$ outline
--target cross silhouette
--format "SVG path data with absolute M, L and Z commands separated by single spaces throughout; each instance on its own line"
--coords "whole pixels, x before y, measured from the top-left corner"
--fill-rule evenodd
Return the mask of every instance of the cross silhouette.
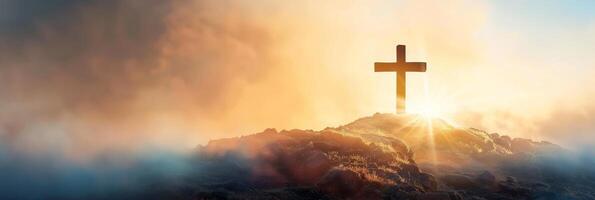
M 426 62 L 406 62 L 406 52 L 405 45 L 397 45 L 397 59 L 395 63 L 379 62 L 374 63 L 375 72 L 396 72 L 397 76 L 396 85 L 396 92 L 397 96 L 396 103 L 396 110 L 397 114 L 401 114 L 405 113 L 406 109 L 406 72 L 426 72 Z

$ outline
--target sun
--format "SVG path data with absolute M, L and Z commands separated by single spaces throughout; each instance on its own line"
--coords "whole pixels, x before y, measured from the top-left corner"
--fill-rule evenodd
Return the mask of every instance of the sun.
M 429 119 L 436 118 L 443 118 L 447 117 L 448 112 L 452 111 L 452 107 L 451 104 L 445 102 L 445 98 L 439 98 L 426 94 L 422 100 L 417 102 L 413 104 L 408 108 L 410 113 L 416 114 Z
M 449 103 L 452 101 L 448 101 L 447 98 L 434 98 L 430 99 L 425 100 L 427 101 L 422 101 L 409 107 L 407 112 L 416 115 L 419 119 L 424 120 L 430 122 L 437 119 L 446 123 L 452 126 L 458 126 L 456 122 L 455 117 L 457 113 L 455 104 Z
M 436 106 L 433 104 L 424 104 L 426 105 L 422 105 L 421 108 L 417 109 L 418 110 L 413 113 L 416 113 L 424 117 L 429 118 L 437 118 L 444 117 L 443 114 L 444 114 L 440 108 L 441 107 Z
M 447 113 L 447 106 L 441 105 L 439 103 L 433 102 L 423 102 L 421 103 L 411 107 L 409 112 L 415 114 L 419 115 L 425 118 L 445 118 Z
M 451 121 L 450 119 L 455 112 L 456 111 L 456 107 L 453 100 L 453 93 L 449 93 L 444 90 L 437 90 L 431 91 L 430 88 L 429 78 L 426 76 L 424 76 L 424 81 L 423 96 L 416 101 L 411 104 L 411 107 L 407 108 L 409 113 L 416 114 L 420 116 L 429 120 L 432 119 L 439 118 L 444 120 Z

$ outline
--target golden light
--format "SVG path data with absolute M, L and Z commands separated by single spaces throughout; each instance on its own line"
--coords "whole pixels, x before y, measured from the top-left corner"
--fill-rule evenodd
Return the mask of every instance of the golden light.
M 412 108 L 411 113 L 412 113 L 420 115 L 425 118 L 440 118 L 444 117 L 444 114 L 441 108 L 436 103 L 430 102 L 426 102 L 422 104 L 421 104 L 417 107 Z
M 428 120 L 435 118 L 439 118 L 450 122 L 451 115 L 455 112 L 455 106 L 451 103 L 452 95 L 446 94 L 437 94 L 431 93 L 430 89 L 430 85 L 427 76 L 424 76 L 424 94 L 423 99 L 412 104 L 408 111 L 410 113 L 419 115 L 424 118 Z

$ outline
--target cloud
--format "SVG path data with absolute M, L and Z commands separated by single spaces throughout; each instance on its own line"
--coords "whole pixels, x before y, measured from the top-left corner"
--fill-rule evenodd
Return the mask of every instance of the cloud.
M 270 31 L 256 21 L 249 18 L 250 14 L 238 8 L 235 12 L 219 12 L 228 8 L 226 3 L 189 1 L 185 2 L 89 1 L 85 2 L 64 1 L 60 4 L 8 1 L 7 5 L 23 12 L 43 10 L 29 15 L 10 15 L 1 29 L 9 33 L 0 37 L 4 45 L 0 49 L 2 57 L 0 62 L 1 96 L 0 133 L 3 141 L 16 148 L 34 152 L 45 148 L 84 155 L 91 152 L 109 149 L 136 147 L 152 143 L 159 145 L 182 142 L 205 129 L 197 129 L 208 119 L 219 119 L 236 102 L 244 87 L 263 78 L 274 65 L 271 46 L 272 38 Z M 7 30 L 18 25 L 22 30 Z
M 350 92 L 334 71 L 324 69 L 327 61 L 316 61 L 333 49 L 317 50 L 318 34 L 331 30 L 322 30 L 323 25 L 308 23 L 319 17 L 320 10 L 311 11 L 302 19 L 296 17 L 302 10 L 271 1 L 261 1 L 262 8 L 238 2 L 200 1 L 168 2 L 158 1 L 145 2 L 129 1 L 62 1 L 55 3 L 36 1 L 2 1 L 12 11 L 3 15 L 0 53 L 0 91 L 0 111 L 0 136 L 5 145 L 26 152 L 34 153 L 50 150 L 78 159 L 104 151 L 119 149 L 137 150 L 154 145 L 185 149 L 214 138 L 252 132 L 268 127 L 318 127 L 328 125 L 317 120 L 318 113 L 326 113 L 326 120 L 336 115 L 335 111 L 348 112 L 352 104 Z M 282 12 L 261 14 L 268 9 Z M 343 105 L 336 105 L 337 98 L 343 98 Z M 299 5 L 307 7 L 312 2 Z
M 82 2 L 64 1 L 64 5 L 58 6 L 48 5 L 47 12 L 35 13 L 14 18 L 15 23 L 30 31 L 23 35 L 18 31 L 3 36 L 1 40 L 5 43 L 0 50 L 2 56 L 0 76 L 3 81 L 0 98 L 2 103 L 0 119 L 2 135 L 19 148 L 36 148 L 39 144 L 24 138 L 41 138 L 45 135 L 49 135 L 46 141 L 59 141 L 56 148 L 75 148 L 88 145 L 88 141 L 100 136 L 117 137 L 117 133 L 110 134 L 108 128 L 103 126 L 111 121 L 124 121 L 131 116 L 131 111 L 137 91 L 151 80 L 150 71 L 154 66 L 159 52 L 154 46 L 156 41 L 161 37 L 167 5 L 156 3 L 148 6 L 133 2 L 99 1 Z M 30 1 L 22 3 L 8 1 L 25 12 L 35 10 L 34 3 Z M 76 129 L 86 129 L 85 133 Z

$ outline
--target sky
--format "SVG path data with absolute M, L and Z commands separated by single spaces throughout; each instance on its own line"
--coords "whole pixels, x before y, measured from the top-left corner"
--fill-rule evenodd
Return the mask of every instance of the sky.
M 595 74 L 595 12 L 595 3 L 591 1 L 368 1 L 361 0 L 341 1 L 208 0 L 202 1 L 146 1 L 0 0 L 0 147 L 27 154 L 54 153 L 75 160 L 84 160 L 101 153 L 121 150 L 134 152 L 155 149 L 187 150 L 213 139 L 251 134 L 271 127 L 279 129 L 318 129 L 340 125 L 377 112 L 394 112 L 395 75 L 390 73 L 373 73 L 373 63 L 394 61 L 396 44 L 407 44 L 407 61 L 427 62 L 428 72 L 408 74 L 408 107 L 412 113 L 431 108 L 457 126 L 477 128 L 512 136 L 551 141 L 569 147 L 595 145 L 595 82 L 591 79 Z

